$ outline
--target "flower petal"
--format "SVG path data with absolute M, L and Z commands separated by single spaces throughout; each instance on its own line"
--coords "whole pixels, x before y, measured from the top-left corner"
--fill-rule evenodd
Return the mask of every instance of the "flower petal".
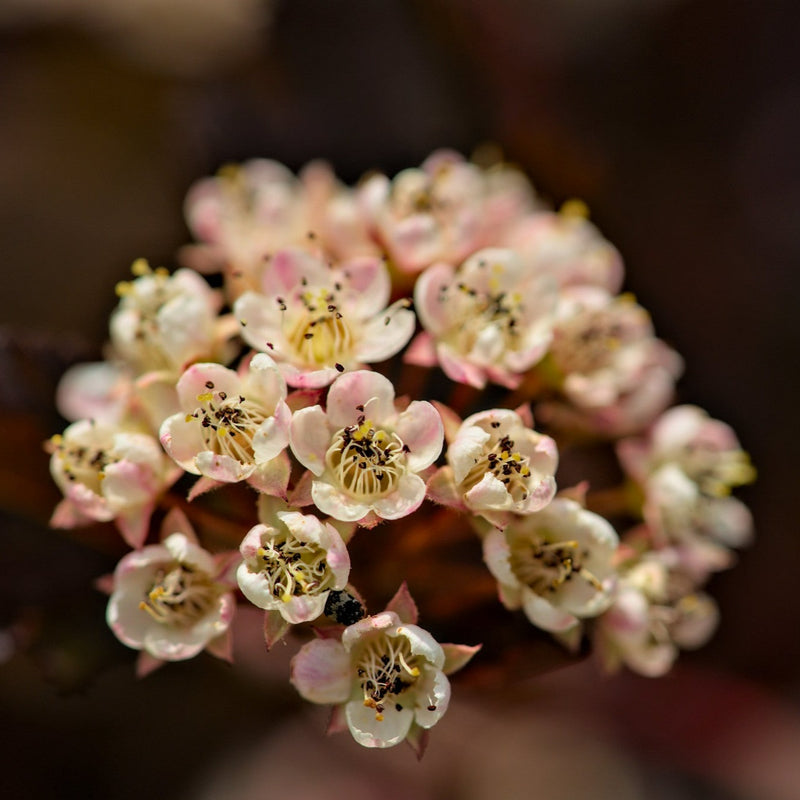
M 355 356 L 359 361 L 370 363 L 382 361 L 392 356 L 398 352 L 407 344 L 414 332 L 416 321 L 413 311 L 396 305 L 377 315 L 364 325 L 361 331 L 359 343 L 355 351 Z
M 578 620 L 574 615 L 554 606 L 541 596 L 530 590 L 523 590 L 523 598 L 522 607 L 529 620 L 535 625 L 545 630 L 555 632 L 564 631 L 576 624 Z
M 339 641 L 331 639 L 316 639 L 304 645 L 292 660 L 290 681 L 304 698 L 312 702 L 327 704 L 344 703 L 350 696 L 351 672 L 350 656 Z
M 447 304 L 443 299 L 443 290 L 453 282 L 455 269 L 450 265 L 443 263 L 437 263 L 425 270 L 419 277 L 415 285 L 414 296 L 415 307 L 421 323 L 426 330 L 436 338 L 447 331 L 452 324 Z
M 212 383 L 214 392 L 223 392 L 230 396 L 235 396 L 241 393 L 242 381 L 236 372 L 216 363 L 198 363 L 191 366 L 183 373 L 176 386 L 181 408 L 187 412 L 192 412 L 198 405 L 198 396 L 209 392 L 208 383 Z
M 345 711 L 347 723 L 354 740 L 363 746 L 373 748 L 385 748 L 393 746 L 404 740 L 411 726 L 414 716 L 412 709 L 408 707 L 403 707 L 399 710 L 393 705 L 388 705 L 379 716 L 373 708 L 365 706 L 361 700 L 354 700 L 346 704 Z
M 327 411 L 330 423 L 334 430 L 357 423 L 358 418 L 363 415 L 379 424 L 395 416 L 394 400 L 395 396 L 394 388 L 389 379 L 379 373 L 367 370 L 359 370 L 341 375 L 332 385 L 327 400 Z M 364 410 L 359 410 L 357 406 L 364 406 Z
M 505 510 L 513 505 L 512 499 L 505 485 L 491 472 L 486 472 L 481 480 L 465 494 L 464 498 L 467 505 L 474 510 Z
M 435 725 L 447 710 L 451 693 L 449 680 L 441 670 L 427 669 L 424 678 L 415 688 L 420 700 L 415 711 L 415 721 L 422 727 L 428 729 Z
M 375 500 L 372 505 L 376 514 L 384 519 L 398 519 L 415 511 L 423 502 L 426 492 L 425 482 L 417 474 L 405 474 L 400 478 L 394 491 L 385 497 Z
M 259 464 L 270 461 L 286 448 L 289 442 L 289 429 L 292 417 L 291 411 L 286 403 L 282 400 L 277 403 L 274 415 L 264 420 L 258 427 L 253 435 L 252 444 L 255 461 Z
M 181 468 L 193 474 L 202 474 L 195 462 L 198 453 L 204 450 L 205 446 L 200 427 L 194 419 L 187 422 L 183 413 L 178 413 L 166 419 L 161 426 L 159 436 L 162 445 L 166 451 Z
M 338 520 L 354 522 L 365 516 L 371 509 L 370 505 L 358 502 L 329 483 L 322 480 L 313 480 L 311 494 L 314 503 L 320 511 Z
M 331 432 L 327 416 L 318 404 L 312 407 L 299 410 L 293 415 L 290 426 L 290 443 L 291 449 L 298 461 L 315 475 L 319 476 L 325 471 L 325 456 L 331 440 Z
M 438 364 L 438 357 L 436 351 L 436 345 L 435 341 L 429 333 L 422 331 L 416 337 L 403 355 L 403 362 L 422 367 L 431 367 Z
M 394 425 L 394 431 L 409 449 L 406 459 L 408 469 L 412 472 L 418 472 L 428 467 L 437 459 L 441 452 L 444 438 L 444 432 L 442 420 L 437 410 L 432 404 L 425 401 L 412 401 L 406 410 L 399 415 Z
M 196 467 L 202 474 L 219 481 L 226 483 L 238 482 L 247 478 L 254 472 L 256 464 L 244 464 L 228 455 L 215 453 L 209 450 L 203 450 L 197 454 L 195 461 Z

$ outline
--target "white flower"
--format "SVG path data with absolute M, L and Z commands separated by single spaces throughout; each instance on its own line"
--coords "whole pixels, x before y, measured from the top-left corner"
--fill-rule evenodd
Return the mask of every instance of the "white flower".
M 107 621 L 117 638 L 129 647 L 145 651 L 158 660 L 171 661 L 192 658 L 205 648 L 226 635 L 235 612 L 235 600 L 229 586 L 221 578 L 221 568 L 211 555 L 197 544 L 191 529 L 184 525 L 185 530 L 169 534 L 161 544 L 149 546 L 124 556 L 114 572 L 114 587 L 107 607 Z
M 617 451 L 623 466 L 639 483 L 644 483 L 649 475 L 662 466 L 673 463 L 707 495 L 722 497 L 730 493 L 731 488 L 750 482 L 755 479 L 755 469 L 751 466 L 747 453 L 742 450 L 735 433 L 726 423 L 712 419 L 701 407 L 682 405 L 671 408 L 659 417 L 646 437 L 624 440 L 618 444 Z
M 344 704 L 345 721 L 356 741 L 364 746 L 383 748 L 395 745 L 407 738 L 413 726 L 429 729 L 438 722 L 447 709 L 450 697 L 450 683 L 444 672 L 445 652 L 429 633 L 416 625 L 402 622 L 397 613 L 387 611 L 368 617 L 345 629 L 341 642 L 331 639 L 319 639 L 305 645 L 292 662 L 292 682 L 303 697 L 315 703 Z
M 279 511 L 275 516 L 275 525 L 261 523 L 250 530 L 239 547 L 243 560 L 237 571 L 237 580 L 244 595 L 255 605 L 268 611 L 278 611 L 287 622 L 294 624 L 315 619 L 322 614 L 330 591 L 343 589 L 347 583 L 350 567 L 349 555 L 340 535 L 332 525 L 322 522 L 316 517 L 288 511 Z
M 241 375 L 218 364 L 208 363 L 196 364 L 189 368 L 178 381 L 177 390 L 182 410 L 164 421 L 160 434 L 162 444 L 171 457 L 186 471 L 226 483 L 248 479 L 257 486 L 268 483 L 270 472 L 279 466 L 273 462 L 288 445 L 288 431 L 291 413 L 285 402 L 286 385 L 274 363 L 266 354 L 257 354 Z
M 617 534 L 605 519 L 582 508 L 577 502 L 564 498 L 557 498 L 541 511 L 516 519 L 502 531 L 493 530 L 484 538 L 484 557 L 488 567 L 498 581 L 501 602 L 509 609 L 523 608 L 526 615 L 534 625 L 552 632 L 563 632 L 575 626 L 581 618 L 597 616 L 610 604 L 615 575 L 612 560 L 618 544 Z
M 421 167 L 403 170 L 392 181 L 384 175 L 374 175 L 365 181 L 358 192 L 361 205 L 377 236 L 402 271 L 418 272 L 438 260 L 460 261 L 480 246 L 484 232 L 485 194 L 487 187 L 480 168 L 465 161 L 455 153 L 440 151 L 431 155 Z
M 514 252 L 506 249 L 491 248 L 477 252 L 457 268 L 445 263 L 435 263 L 420 276 L 415 287 L 415 308 L 425 331 L 417 337 L 405 355 L 406 362 L 427 366 L 438 364 L 452 380 L 482 388 L 488 380 L 514 389 L 520 382 L 521 375 L 544 356 L 550 343 L 555 305 L 557 297 L 554 283 L 528 270 Z
M 637 673 L 650 677 L 660 676 L 668 672 L 678 655 L 679 648 L 694 649 L 704 644 L 716 629 L 719 616 L 716 604 L 708 595 L 696 591 L 687 578 L 669 567 L 674 555 L 668 551 L 651 552 L 621 575 L 610 607 L 598 618 L 594 631 L 594 641 L 604 667 L 608 672 L 615 672 L 623 663 Z
M 133 547 L 140 547 L 146 536 L 148 524 L 157 496 L 175 480 L 176 475 L 156 440 L 147 434 L 122 430 L 115 426 L 87 420 L 80 420 L 70 425 L 62 434 L 51 438 L 49 448 L 52 453 L 50 464 L 51 475 L 66 497 L 55 510 L 51 523 L 56 527 L 72 527 L 92 521 L 115 521 L 123 537 Z
M 264 271 L 260 293 L 247 292 L 235 302 L 235 316 L 240 320 L 242 337 L 255 349 L 267 352 L 275 359 L 289 384 L 298 387 L 322 387 L 331 383 L 341 372 L 386 359 L 398 352 L 409 340 L 414 330 L 415 318 L 406 301 L 400 301 L 387 308 L 391 286 L 387 268 L 378 258 L 362 257 L 332 267 L 301 249 L 278 251 Z
M 311 162 L 297 178 L 283 165 L 273 160 L 253 159 L 241 165 L 226 166 L 216 176 L 200 180 L 190 190 L 185 201 L 185 215 L 190 229 L 203 244 L 185 248 L 183 254 L 188 262 L 205 272 L 224 270 L 229 295 L 235 299 L 246 290 L 256 290 L 262 283 L 262 272 L 265 257 L 280 249 L 295 246 L 306 246 L 336 257 L 347 257 L 352 254 L 373 255 L 378 250 L 368 236 L 366 225 L 358 209 L 353 192 L 339 183 L 328 165 L 322 162 Z
M 438 471 L 428 484 L 432 499 L 448 504 L 447 495 L 455 495 L 459 505 L 475 513 L 489 517 L 499 526 L 502 518 L 510 513 L 525 514 L 540 510 L 550 502 L 556 491 L 554 475 L 558 461 L 557 444 L 549 437 L 538 433 L 525 424 L 519 413 L 506 409 L 493 409 L 473 414 L 462 422 L 447 450 L 447 466 Z
M 716 497 L 704 495 L 696 484 L 675 464 L 669 463 L 652 472 L 644 484 L 645 496 L 643 514 L 655 537 L 663 545 L 672 545 L 681 556 L 684 568 L 693 574 L 698 581 L 707 578 L 709 573 L 729 567 L 734 559 L 728 548 L 745 546 L 753 539 L 753 518 L 745 505 L 733 497 Z
M 584 215 L 585 209 L 578 201 L 573 201 L 557 212 L 541 211 L 525 216 L 510 232 L 506 245 L 517 252 L 530 270 L 551 276 L 560 287 L 587 285 L 597 286 L 613 294 L 619 291 L 624 275 L 622 258 L 616 248 L 601 235 L 597 229 Z
M 163 370 L 177 374 L 193 361 L 215 357 L 225 341 L 233 332 L 224 320 L 218 320 L 217 315 L 221 302 L 219 294 L 210 288 L 203 278 L 191 270 L 180 269 L 171 276 L 162 268 L 151 271 L 145 260 L 139 259 L 132 267 L 134 274 L 138 276 L 135 280 L 118 284 L 117 291 L 121 299 L 110 320 L 110 334 L 115 351 L 138 373 Z
M 413 400 L 405 411 L 399 412 L 395 407 L 393 386 L 387 378 L 375 372 L 355 371 L 341 376 L 332 385 L 328 395 L 326 412 L 318 405 L 298 411 L 293 417 L 291 427 L 291 448 L 298 460 L 313 473 L 311 495 L 314 503 L 324 513 L 342 521 L 359 521 L 372 512 L 382 519 L 398 519 L 416 510 L 425 498 L 425 482 L 417 473 L 431 465 L 440 454 L 443 442 L 443 426 L 439 414 L 429 402 Z
M 546 364 L 568 403 L 542 403 L 537 409 L 537 416 L 560 427 L 614 436 L 628 435 L 642 430 L 667 406 L 674 392 L 674 383 L 682 369 L 682 359 L 655 335 L 649 314 L 628 295 L 613 297 L 602 289 L 590 285 L 566 289 L 560 295 L 557 320 Z

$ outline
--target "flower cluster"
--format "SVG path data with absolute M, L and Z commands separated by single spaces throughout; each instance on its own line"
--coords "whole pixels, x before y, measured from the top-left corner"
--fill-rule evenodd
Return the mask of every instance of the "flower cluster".
M 468 664 L 481 645 L 442 644 L 418 624 L 418 609 L 405 582 L 396 592 L 396 572 L 408 558 L 408 580 L 418 597 L 457 596 L 432 607 L 435 633 L 448 628 L 441 606 L 458 610 L 467 585 L 438 579 L 451 568 L 445 544 L 477 537 L 498 594 L 477 598 L 497 616 L 522 611 L 533 636 L 554 636 L 570 651 L 591 645 L 608 671 L 623 665 L 648 676 L 664 673 L 682 648 L 699 646 L 711 635 L 719 613 L 703 586 L 753 535 L 749 511 L 730 491 L 755 477 L 732 429 L 693 406 L 671 406 L 682 358 L 656 336 L 650 316 L 629 294 L 620 294 L 624 268 L 619 254 L 588 219 L 584 204 L 572 200 L 557 211 L 546 209 L 525 177 L 509 165 L 478 166 L 447 150 L 392 178 L 377 173 L 348 188 L 323 163 L 312 163 L 297 177 L 277 162 L 257 159 L 194 185 L 186 200 L 187 222 L 198 242 L 182 248 L 175 273 L 136 260 L 131 280 L 119 283 L 106 362 L 74 366 L 63 378 L 56 401 L 69 426 L 49 441 L 52 476 L 65 495 L 51 518 L 57 528 L 113 520 L 130 551 L 102 584 L 110 592 L 107 620 L 118 640 L 140 652 L 139 672 L 206 651 L 230 659 L 234 612 L 240 602 L 263 609 L 265 647 L 287 637 L 303 642 L 292 662 L 291 682 L 304 699 L 334 706 L 331 730 L 346 729 L 365 747 L 388 747 L 407 740 L 419 754 L 450 701 L 449 675 Z M 573 463 L 584 443 L 603 446 L 622 468 L 624 484 L 610 488 L 605 474 L 556 490 L 559 450 L 568 441 Z M 386 603 L 385 610 L 369 615 L 364 596 Z M 221 289 L 213 289 L 201 273 L 221 272 Z

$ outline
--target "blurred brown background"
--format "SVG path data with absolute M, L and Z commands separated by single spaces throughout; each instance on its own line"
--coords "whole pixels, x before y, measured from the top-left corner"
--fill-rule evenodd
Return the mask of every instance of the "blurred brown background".
M 0 611 L 0 692 L 5 743 L 0 763 L 2 797 L 139 797 L 155 792 L 172 797 L 270 796 L 294 788 L 294 797 L 320 797 L 309 763 L 329 777 L 327 796 L 468 798 L 497 797 L 799 798 L 800 535 L 797 527 L 798 267 L 800 260 L 800 87 L 798 4 L 739 0 L 380 0 L 272 0 L 6 0 L 0 7 L 0 255 L 5 285 L 0 295 L 0 401 L 4 410 Z M 627 259 L 627 285 L 652 312 L 658 332 L 687 358 L 679 399 L 700 404 L 734 426 L 759 469 L 759 484 L 740 493 L 755 513 L 759 541 L 710 587 L 722 607 L 722 625 L 709 647 L 683 657 L 675 676 L 656 682 L 626 676 L 606 682 L 587 664 L 507 689 L 465 689 L 419 770 L 408 751 L 364 755 L 351 742 L 323 740 L 324 713 L 306 720 L 285 681 L 287 656 L 245 652 L 238 673 L 208 659 L 168 667 L 140 684 L 132 678 L 132 656 L 103 628 L 103 601 L 89 583 L 112 568 L 119 552 L 89 531 L 64 536 L 42 527 L 56 498 L 38 442 L 63 426 L 51 409 L 54 381 L 68 362 L 98 354 L 117 283 L 137 256 L 174 267 L 174 251 L 188 239 L 180 208 L 188 184 L 226 162 L 266 155 L 296 169 L 312 158 L 327 157 L 346 182 L 375 167 L 393 173 L 445 145 L 467 152 L 488 140 L 528 172 L 541 194 L 556 203 L 575 196 L 586 199 L 594 220 Z

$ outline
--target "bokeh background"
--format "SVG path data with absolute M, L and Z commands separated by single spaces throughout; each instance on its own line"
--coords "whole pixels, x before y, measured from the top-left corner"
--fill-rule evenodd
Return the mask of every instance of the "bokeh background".
M 1 462 L 0 605 L 0 797 L 9 798 L 271 797 L 564 798 L 787 800 L 800 797 L 800 535 L 797 530 L 800 253 L 800 13 L 795 2 L 731 0 L 316 0 L 4 0 L 0 5 L 0 421 Z M 325 712 L 303 708 L 286 682 L 291 645 L 271 653 L 243 648 L 235 670 L 206 656 L 135 681 L 132 654 L 103 625 L 104 600 L 90 584 L 112 568 L 122 549 L 97 531 L 50 532 L 45 523 L 57 498 L 39 442 L 63 426 L 51 406 L 55 380 L 69 362 L 99 356 L 116 285 L 138 255 L 171 267 L 188 236 L 180 208 L 189 183 L 228 162 L 266 155 L 296 169 L 312 158 L 327 158 L 348 183 L 373 167 L 393 174 L 443 145 L 468 153 L 489 141 L 526 170 L 542 195 L 554 203 L 579 196 L 627 262 L 627 286 L 653 314 L 658 332 L 687 358 L 678 395 L 732 424 L 759 469 L 759 483 L 740 493 L 754 512 L 759 540 L 710 585 L 723 610 L 720 630 L 706 649 L 684 656 L 672 676 L 654 681 L 624 675 L 607 681 L 590 662 L 507 683 L 463 684 L 420 766 L 406 748 L 377 753 L 361 751 L 348 737 L 324 738 Z M 240 625 L 259 625 L 245 613 Z

